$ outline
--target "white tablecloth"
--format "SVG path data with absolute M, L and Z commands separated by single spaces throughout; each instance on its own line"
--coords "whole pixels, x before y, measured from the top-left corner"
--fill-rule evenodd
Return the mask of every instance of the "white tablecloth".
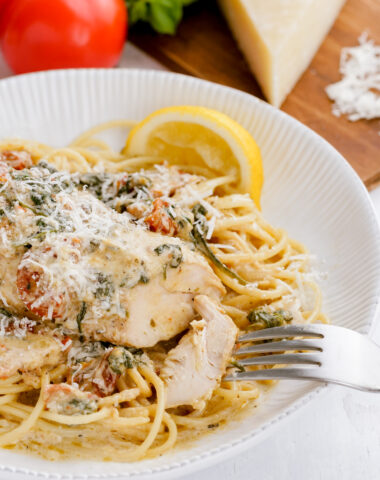
M 246 479 L 269 480 L 275 479 L 288 480 L 380 480 L 380 395 L 364 393 L 339 387 L 333 387 L 328 393 L 304 407 L 278 430 L 275 437 L 270 437 L 247 453 L 191 476 L 186 476 L 182 480 L 235 480 Z M 130 44 L 128 43 L 119 66 L 129 68 L 149 68 L 166 70 L 163 66 Z M 380 219 L 380 187 L 370 193 Z M 9 76 L 10 72 L 0 57 L 0 78 Z M 373 338 L 380 344 L 380 321 Z

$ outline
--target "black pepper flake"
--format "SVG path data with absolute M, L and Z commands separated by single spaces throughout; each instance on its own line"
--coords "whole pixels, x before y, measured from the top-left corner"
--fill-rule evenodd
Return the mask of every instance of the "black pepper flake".
M 213 424 L 208 424 L 208 426 L 206 426 L 210 429 L 213 429 L 219 427 L 219 423 L 211 423 Z

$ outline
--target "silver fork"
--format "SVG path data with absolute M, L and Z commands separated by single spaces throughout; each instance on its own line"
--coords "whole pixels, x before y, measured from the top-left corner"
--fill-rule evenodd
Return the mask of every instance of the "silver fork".
M 293 325 L 263 329 L 252 332 L 238 338 L 239 343 L 255 342 L 265 340 L 273 340 L 270 342 L 250 345 L 239 348 L 232 353 L 236 357 L 244 357 L 238 360 L 238 365 L 243 367 L 255 365 L 292 365 L 257 370 L 236 372 L 224 377 L 224 380 L 233 381 L 279 379 L 304 379 L 335 383 L 366 391 L 380 392 L 380 347 L 367 337 L 354 331 L 341 327 L 330 325 L 312 324 L 314 325 Z

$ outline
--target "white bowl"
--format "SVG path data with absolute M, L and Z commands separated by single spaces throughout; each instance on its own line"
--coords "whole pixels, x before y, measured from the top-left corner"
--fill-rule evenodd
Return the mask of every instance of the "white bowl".
M 197 104 L 221 110 L 236 120 L 251 132 L 261 148 L 264 163 L 265 181 L 262 203 L 264 215 L 274 224 L 284 228 L 316 254 L 320 262 L 320 269 L 328 274 L 322 285 L 325 311 L 334 323 L 368 334 L 376 312 L 380 290 L 380 238 L 378 224 L 367 192 L 355 172 L 335 149 L 312 131 L 284 113 L 249 95 L 235 90 L 181 75 L 151 71 L 127 70 L 68 70 L 20 76 L 0 81 L 0 137 L 15 136 L 43 141 L 56 146 L 63 146 L 84 130 L 100 122 L 122 118 L 139 120 L 154 110 L 164 106 L 180 104 Z M 312 382 L 283 381 L 271 393 L 267 401 L 250 416 L 200 440 L 187 450 L 178 450 L 156 459 L 129 464 L 85 462 L 63 462 L 54 463 L 0 449 L 0 479 L 20 478 L 20 474 L 50 478 L 140 478 L 169 479 L 207 467 L 252 446 L 280 425 L 287 416 L 294 414 L 299 407 L 317 397 L 325 387 Z M 114 143 L 123 142 L 121 135 L 111 138 Z

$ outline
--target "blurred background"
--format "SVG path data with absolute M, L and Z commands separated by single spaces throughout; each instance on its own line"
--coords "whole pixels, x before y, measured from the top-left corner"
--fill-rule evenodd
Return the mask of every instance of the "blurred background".
M 0 30 L 2 58 L 0 65 L 0 76 L 54 68 L 81 67 L 118 67 L 160 68 L 190 75 L 239 89 L 270 102 L 309 126 L 336 147 L 353 166 L 368 188 L 373 188 L 380 180 L 380 126 L 378 118 L 380 113 L 379 84 L 379 51 L 358 51 L 355 60 L 361 64 L 354 75 L 360 76 L 361 66 L 365 75 L 372 70 L 372 76 L 364 88 L 365 97 L 356 100 L 369 104 L 359 116 L 359 121 L 352 122 L 345 114 L 338 117 L 332 114 L 332 101 L 326 93 L 326 87 L 341 80 L 340 61 L 345 48 L 359 46 L 359 38 L 367 37 L 367 42 L 380 43 L 380 0 L 79 0 L 0 0 Z M 347 81 L 352 90 L 338 90 L 338 96 L 341 101 L 363 89 L 360 82 L 352 86 L 352 75 Z M 356 108 L 345 103 L 346 112 Z
M 197 77 L 242 90 L 276 106 L 316 131 L 343 154 L 369 189 L 376 208 L 380 210 L 380 158 L 380 0 L 92 0 L 0 0 L 0 78 L 35 71 L 67 67 L 146 68 L 168 70 Z M 197 475 L 198 479 L 247 479 L 256 476 L 263 480 L 275 478 L 289 479 L 377 479 L 380 462 L 380 431 L 376 420 L 380 418 L 380 399 L 376 396 L 334 387 L 321 399 L 304 407 L 297 420 L 285 425 L 274 438 L 269 438 L 251 451 Z M 380 343 L 380 328 L 374 334 Z

